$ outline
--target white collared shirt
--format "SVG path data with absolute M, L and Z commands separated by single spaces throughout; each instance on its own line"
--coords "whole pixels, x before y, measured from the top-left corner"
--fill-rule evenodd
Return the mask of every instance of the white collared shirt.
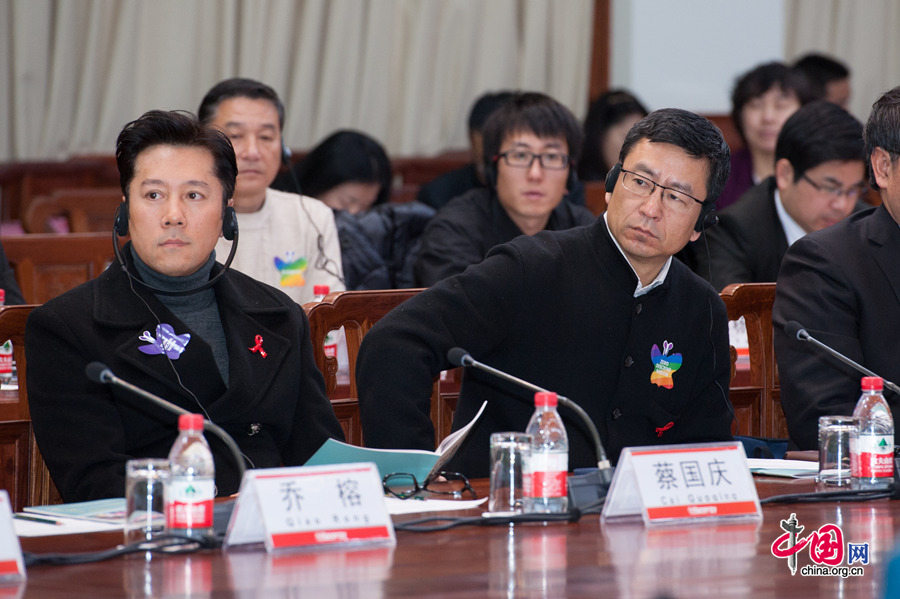
M 607 217 L 607 213 L 603 212 L 603 218 L 611 237 L 616 247 L 625 259 L 629 266 L 635 274 L 638 280 L 636 288 L 633 295 L 636 298 L 649 292 L 663 283 L 669 271 L 673 258 L 670 256 L 653 281 L 643 287 L 640 278 L 628 258 L 625 254 L 616 238 L 609 229 Z
M 788 246 L 790 246 L 797 240 L 806 235 L 806 231 L 788 214 L 781 200 L 777 187 L 774 192 L 774 199 L 777 213 L 786 237 Z

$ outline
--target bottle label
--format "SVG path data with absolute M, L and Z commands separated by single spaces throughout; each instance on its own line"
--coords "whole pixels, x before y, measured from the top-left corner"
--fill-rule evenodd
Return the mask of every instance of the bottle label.
M 530 467 L 531 475 L 530 496 L 536 498 L 545 498 L 564 497 L 567 493 L 567 482 L 568 454 L 559 452 L 543 453 L 532 454 Z
M 0 346 L 0 374 L 8 374 L 12 373 L 13 361 L 13 349 L 11 341 L 8 340 L 1 345 Z
M 324 356 L 332 358 L 337 358 L 337 343 L 333 336 L 330 334 L 325 337 L 323 346 Z
M 888 478 L 893 477 L 893 435 L 860 435 L 856 441 L 856 451 L 851 451 L 851 476 L 858 478 Z
M 213 507 L 215 492 L 215 483 L 212 479 L 202 480 L 195 479 L 181 480 L 176 479 L 168 482 L 166 513 L 166 524 L 168 528 L 179 528 L 188 529 L 213 527 Z

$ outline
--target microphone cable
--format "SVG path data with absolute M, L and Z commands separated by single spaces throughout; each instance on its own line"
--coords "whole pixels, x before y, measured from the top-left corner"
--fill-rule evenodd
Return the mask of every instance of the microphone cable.
M 344 278 L 339 272 L 335 261 L 326 254 L 324 247 L 324 235 L 313 218 L 303 199 L 303 195 L 300 183 L 292 165 L 288 162 L 288 171 L 297 193 L 299 197 L 300 206 L 312 226 L 316 232 L 316 237 L 317 255 L 313 262 L 314 268 L 321 270 L 336 278 L 346 287 L 346 283 Z

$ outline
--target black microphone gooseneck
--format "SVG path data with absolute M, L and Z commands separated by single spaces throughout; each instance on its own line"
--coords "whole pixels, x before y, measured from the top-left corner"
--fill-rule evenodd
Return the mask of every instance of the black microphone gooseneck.
M 187 410 L 118 377 L 103 363 L 95 361 L 87 365 L 85 371 L 86 376 L 92 381 L 103 384 L 110 384 L 127 390 L 143 398 L 168 411 L 179 415 L 192 413 Z M 238 480 L 242 480 L 245 471 L 245 467 L 241 453 L 237 445 L 231 436 L 219 426 L 204 418 L 204 430 L 213 434 L 220 438 L 231 452 L 238 469 L 239 475 Z
M 601 482 L 607 485 L 611 482 L 613 470 L 610 463 L 596 427 L 583 408 L 565 396 L 557 394 L 558 402 L 577 414 L 588 430 L 594 443 L 596 452 L 598 472 Z M 547 390 L 507 373 L 475 360 L 466 350 L 455 346 L 449 350 L 447 356 L 449 361 L 456 366 L 473 367 L 536 392 L 547 392 Z
M 784 329 L 789 337 L 796 337 L 799 341 L 809 342 L 850 367 L 867 376 L 882 378 L 885 387 L 897 394 L 900 395 L 900 386 L 871 371 L 853 360 L 810 335 L 800 323 L 792 320 L 788 322 L 784 325 Z

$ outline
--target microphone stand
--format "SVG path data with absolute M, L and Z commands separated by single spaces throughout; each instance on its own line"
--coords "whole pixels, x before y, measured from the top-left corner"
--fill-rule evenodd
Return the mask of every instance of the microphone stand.
M 572 505 L 579 509 L 595 506 L 604 500 L 611 484 L 614 470 L 608 458 L 596 427 L 591 419 L 581 406 L 565 396 L 557 394 L 559 403 L 574 412 L 587 428 L 594 443 L 597 460 L 597 469 L 587 473 L 569 476 L 569 494 Z M 454 366 L 473 367 L 535 392 L 547 392 L 547 390 L 531 383 L 478 361 L 462 348 L 454 347 L 446 354 L 449 360 Z

